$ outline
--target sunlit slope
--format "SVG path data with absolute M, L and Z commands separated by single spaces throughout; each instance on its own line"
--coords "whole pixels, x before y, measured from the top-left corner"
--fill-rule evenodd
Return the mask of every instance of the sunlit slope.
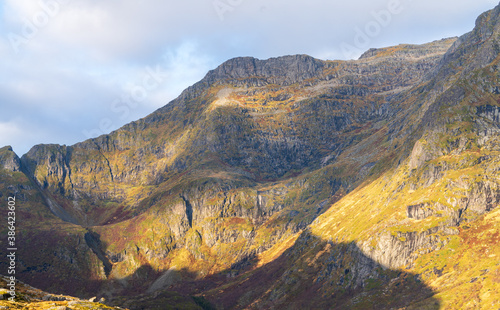
M 89 243 L 99 262 L 91 273 L 99 284 L 108 283 L 105 290 L 112 293 L 131 286 L 138 286 L 137 291 L 148 291 L 158 277 L 172 268 L 181 272 L 177 280 L 196 279 L 221 272 L 237 274 L 258 254 L 303 229 L 329 206 L 358 185 L 370 174 L 385 168 L 383 164 L 410 151 L 404 144 L 405 133 L 392 139 L 386 136 L 395 130 L 394 120 L 403 121 L 415 106 L 405 101 L 408 91 L 425 79 L 455 39 L 449 39 L 418 46 L 404 45 L 355 61 L 321 61 L 305 55 L 289 56 L 262 61 L 251 58 L 234 58 L 207 74 L 203 80 L 186 90 L 178 99 L 147 117 L 107 135 L 71 146 L 37 145 L 21 159 L 23 169 L 33 180 L 42 196 L 57 206 L 55 215 L 87 229 L 77 239 Z M 45 271 L 29 269 L 31 274 L 44 275 Z
M 125 303 L 140 310 L 141 304 L 154 305 L 156 297 L 194 296 L 198 305 L 208 302 L 219 308 L 345 309 L 388 308 L 422 309 L 494 307 L 498 293 L 498 236 L 500 96 L 498 66 L 500 16 L 499 7 L 480 16 L 473 31 L 458 39 L 447 39 L 422 45 L 406 45 L 370 50 L 357 61 L 322 61 L 302 54 L 262 60 L 247 57 L 232 59 L 219 66 L 165 107 L 110 134 L 69 146 L 37 145 L 20 160 L 7 148 L 0 150 L 1 188 L 20 197 L 19 211 L 25 218 L 20 234 L 23 247 L 38 255 L 22 254 L 25 259 L 19 265 L 20 277 L 59 292 L 74 292 L 84 297 L 96 292 L 116 304 Z
M 499 278 L 499 237 L 498 206 L 500 198 L 498 170 L 499 162 L 498 134 L 500 129 L 499 92 L 497 35 L 499 31 L 499 7 L 480 16 L 474 30 L 458 40 L 426 82 L 405 94 L 404 103 L 411 103 L 419 108 L 403 118 L 409 123 L 395 123 L 388 126 L 388 132 L 398 124 L 402 130 L 392 135 L 395 139 L 409 137 L 404 143 L 411 145 L 409 153 L 402 152 L 378 161 L 362 184 L 333 204 L 297 237 L 282 243 L 259 256 L 254 268 L 224 287 L 224 293 L 217 289 L 206 292 L 212 301 L 222 300 L 219 305 L 227 307 L 285 307 L 299 309 L 309 304 L 337 309 L 352 308 L 356 309 L 402 307 L 410 309 L 497 309 L 500 285 Z M 374 135 L 352 148 L 345 158 L 339 157 L 338 163 L 354 162 L 362 149 L 369 149 L 368 156 L 378 152 L 385 139 L 373 144 Z M 259 279 L 264 279 L 258 293 L 237 297 L 245 283 L 257 283 Z M 267 272 L 273 272 L 273 278 L 264 278 Z

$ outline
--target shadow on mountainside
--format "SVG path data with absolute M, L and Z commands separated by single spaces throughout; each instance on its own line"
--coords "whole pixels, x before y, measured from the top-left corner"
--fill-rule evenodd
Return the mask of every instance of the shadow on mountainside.
M 294 244 L 267 264 L 259 266 L 257 257 L 249 257 L 234 264 L 231 268 L 206 278 L 195 280 L 198 275 L 186 269 L 156 270 L 147 264 L 142 264 L 133 274 L 122 279 L 104 280 L 83 279 L 84 270 L 76 270 L 61 281 L 57 273 L 57 265 L 44 263 L 39 269 L 20 270 L 19 278 L 35 286 L 56 293 L 62 293 L 88 298 L 95 296 L 99 299 L 103 296 L 114 305 L 133 309 L 255 309 L 399 309 L 439 309 L 441 303 L 433 297 L 434 291 L 420 281 L 418 275 L 400 270 L 385 269 L 370 258 L 363 254 L 354 243 L 338 243 L 320 239 L 306 230 L 302 232 Z M 50 242 L 50 236 L 39 236 Z
M 420 281 L 418 275 L 400 270 L 385 269 L 373 260 L 362 253 L 354 243 L 337 243 L 323 240 L 304 230 L 300 235 L 295 244 L 269 263 L 259 267 L 257 258 L 247 260 L 241 264 L 234 264 L 233 268 L 198 281 L 185 282 L 169 286 L 168 290 L 175 291 L 183 295 L 202 296 L 218 309 L 389 309 L 393 308 L 418 309 L 440 309 L 440 301 L 433 297 L 433 290 Z M 239 266 L 247 266 L 241 270 Z
M 218 309 L 270 308 L 287 309 L 383 309 L 407 307 L 407 309 L 426 307 L 430 309 L 439 308 L 439 301 L 433 298 L 433 291 L 418 281 L 418 276 L 399 270 L 386 270 L 362 253 L 355 244 L 336 243 L 318 238 L 307 231 L 302 232 L 295 244 L 267 264 L 259 266 L 257 256 L 249 256 L 233 264 L 231 268 L 197 281 L 198 275 L 185 269 L 177 270 L 155 270 L 144 262 L 133 274 L 122 279 L 98 280 L 99 276 L 91 274 L 90 270 L 95 270 L 96 259 L 92 262 L 87 261 L 89 252 L 93 252 L 106 267 L 103 271 L 107 276 L 111 271 L 113 258 L 104 257 L 108 244 L 101 243 L 99 235 L 83 228 L 70 228 L 70 224 L 61 224 L 61 228 L 52 226 L 42 233 L 33 226 L 20 240 L 23 249 L 19 254 L 23 261 L 19 269 L 21 279 L 44 290 L 88 298 L 95 296 L 113 300 L 114 305 L 135 309 L 163 309 L 185 307 L 210 309 L 203 297 Z M 322 208 L 312 219 L 324 211 Z M 103 262 L 103 257 L 112 261 Z
M 194 278 L 195 274 L 185 269 L 178 270 L 172 269 L 165 271 L 159 271 L 155 270 L 148 264 L 142 266 L 131 275 L 125 278 L 118 280 L 113 280 L 102 287 L 109 288 L 113 286 L 116 291 L 119 291 L 118 296 L 102 295 L 109 300 L 112 305 L 134 310 L 165 309 L 203 309 L 200 304 L 209 304 L 201 297 L 196 297 L 169 290 L 163 290 L 164 286 L 168 286 L 178 281 L 183 277 Z M 156 279 L 152 285 L 150 279 Z

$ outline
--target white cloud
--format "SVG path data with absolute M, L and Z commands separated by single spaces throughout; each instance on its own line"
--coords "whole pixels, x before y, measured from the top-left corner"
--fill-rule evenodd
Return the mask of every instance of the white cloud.
M 11 121 L 7 122 L 0 122 L 0 132 L 2 133 L 0 136 L 0 145 L 5 146 L 5 145 L 9 145 L 14 141 L 18 141 L 22 138 L 23 134 L 23 130 L 24 129 L 20 128 L 19 124 L 14 121 Z
M 131 121 L 147 115 L 176 97 L 185 88 L 201 79 L 206 72 L 229 58 L 240 56 L 252 56 L 266 58 L 289 54 L 305 53 L 319 58 L 340 59 L 345 57 L 340 48 L 342 43 L 352 44 L 357 28 L 363 28 L 374 19 L 372 12 L 386 9 L 390 0 L 361 0 L 348 2 L 317 0 L 306 1 L 274 0 L 219 1 L 231 5 L 229 10 L 218 13 L 213 0 L 159 1 L 153 0 L 6 0 L 1 4 L 0 15 L 0 110 L 0 144 L 10 144 L 23 154 L 29 145 L 44 142 L 71 144 L 86 138 L 82 131 L 98 127 L 101 120 L 110 119 L 113 124 L 105 129 L 115 129 Z M 462 34 L 472 29 L 476 17 L 482 12 L 495 6 L 497 1 L 487 0 L 469 1 L 399 0 L 405 9 L 394 17 L 376 36 L 371 37 L 368 48 L 404 43 L 422 43 L 446 36 Z M 112 110 L 112 103 L 141 83 L 147 68 L 157 67 L 166 72 L 165 77 L 156 87 L 148 90 L 147 98 L 128 111 L 127 117 Z M 59 7 L 48 16 L 47 22 L 36 28 L 36 33 L 20 45 L 17 54 L 9 41 L 9 33 L 24 36 L 26 25 L 44 12 L 41 2 L 48 6 L 60 3 Z
M 48 137 L 55 136 L 56 132 L 51 132 L 44 126 L 39 126 L 17 116 L 16 118 L 6 122 L 0 122 L 0 145 L 4 146 L 11 145 L 18 156 L 21 156 L 27 152 L 32 146 L 43 142 L 46 143 L 50 143 L 51 141 Z M 53 139 L 52 142 L 56 142 Z

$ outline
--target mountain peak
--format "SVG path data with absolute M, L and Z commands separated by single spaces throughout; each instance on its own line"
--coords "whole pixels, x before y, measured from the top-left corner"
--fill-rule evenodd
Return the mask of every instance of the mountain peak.
M 325 63 L 308 55 L 289 55 L 275 58 L 270 58 L 266 60 L 262 60 L 251 57 L 239 57 L 228 60 L 215 69 L 209 72 L 206 76 L 204 80 L 211 85 L 220 81 L 229 82 L 237 82 L 246 79 L 253 78 L 257 78 L 261 80 L 265 80 L 269 83 L 273 83 L 283 85 L 290 85 L 322 74 Z
M 470 300 L 462 296 L 477 296 L 477 306 L 488 309 L 497 304 L 499 270 L 493 269 L 500 255 L 498 244 L 500 213 L 500 182 L 497 178 L 500 124 L 500 63 L 498 41 L 500 11 L 499 7 L 482 15 L 469 35 L 418 45 L 405 44 L 369 50 L 356 61 L 327 61 L 304 55 L 292 55 L 262 60 L 251 57 L 230 58 L 169 104 L 148 116 L 112 133 L 71 146 L 37 145 L 21 158 L 22 173 L 10 173 L 20 161 L 9 146 L 0 150 L 0 192 L 18 192 L 20 213 L 23 217 L 23 238 L 19 238 L 20 278 L 47 290 L 88 297 L 105 292 L 108 302 L 134 309 L 153 308 L 183 296 L 172 295 L 170 290 L 187 294 L 186 308 L 211 302 L 219 308 L 328 308 L 335 304 L 338 308 L 440 308 L 468 308 Z
M 475 28 L 473 32 L 475 32 L 479 35 L 481 39 L 485 40 L 495 33 L 500 32 L 500 4 L 491 10 L 487 11 L 482 14 L 476 19 Z
M 466 74 L 471 71 L 489 64 L 497 57 L 500 51 L 500 47 L 498 37 L 500 34 L 500 4 L 497 7 L 482 14 L 477 18 L 474 29 L 458 38 L 445 55 L 441 62 L 442 76 L 447 76 L 451 75 L 453 71 L 459 70 L 463 68 L 463 73 Z
M 457 39 L 457 37 L 453 37 L 434 41 L 429 43 L 419 45 L 411 44 L 401 44 L 396 46 L 380 48 L 372 48 L 367 51 L 360 56 L 359 60 L 362 60 L 372 58 L 389 57 L 407 59 L 411 58 L 415 59 L 418 58 L 425 57 L 436 54 L 437 55 L 441 55 L 449 49 L 451 44 L 453 44 Z
M 11 146 L 7 146 L 0 148 L 0 167 L 9 171 L 19 171 L 20 169 L 20 160 L 18 156 L 16 155 Z

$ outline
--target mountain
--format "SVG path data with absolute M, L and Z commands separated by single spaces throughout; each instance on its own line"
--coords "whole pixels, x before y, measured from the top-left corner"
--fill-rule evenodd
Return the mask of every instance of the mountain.
M 1 277 L 0 282 L 2 286 L 0 290 L 0 307 L 3 309 L 56 309 L 60 310 L 67 309 L 113 309 L 117 310 L 123 308 L 115 307 L 110 307 L 103 304 L 104 299 L 97 301 L 95 297 L 88 300 L 82 300 L 74 297 L 62 295 L 56 295 L 45 292 L 30 286 L 22 282 L 17 282 L 16 287 L 16 292 L 18 296 L 14 302 L 8 299 L 11 295 L 7 289 L 3 289 L 12 281 L 7 277 Z M 184 303 L 189 306 L 190 305 L 181 300 L 179 304 Z M 191 303 L 196 306 L 195 302 Z
M 260 60 L 249 57 L 231 59 L 219 66 L 165 107 L 110 134 L 69 146 L 36 145 L 20 159 L 9 147 L 0 149 L 0 191 L 2 199 L 16 196 L 17 277 L 44 290 L 87 298 L 104 297 L 108 305 L 139 309 L 166 307 L 237 309 L 439 309 L 498 308 L 500 292 L 499 172 L 500 90 L 499 60 L 500 6 L 479 16 L 473 31 L 461 37 L 445 39 L 421 45 L 402 45 L 368 51 L 355 61 L 322 61 L 303 54 Z M 2 271 L 8 267 L 2 260 Z

